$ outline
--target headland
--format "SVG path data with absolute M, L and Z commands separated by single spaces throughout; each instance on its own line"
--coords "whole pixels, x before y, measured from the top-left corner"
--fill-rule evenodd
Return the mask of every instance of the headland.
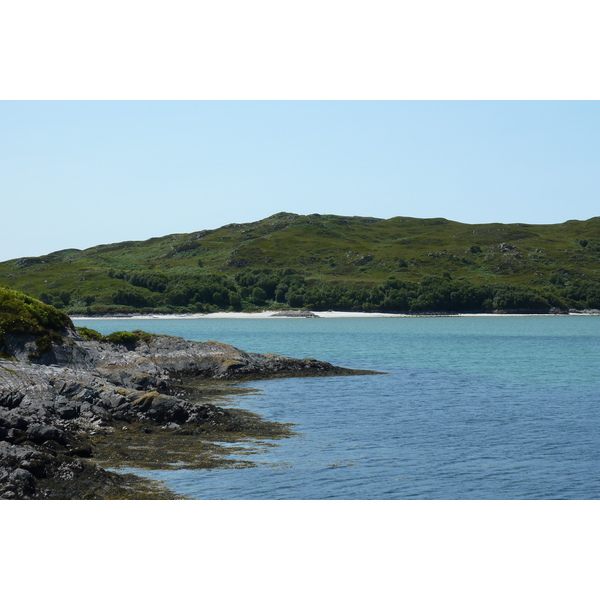
M 335 376 L 370 374 L 375 372 L 346 369 L 310 358 L 298 359 L 272 354 L 249 353 L 219 342 L 191 342 L 180 338 L 136 332 L 122 332 L 104 337 L 92 330 L 67 326 L 63 332 L 41 348 L 37 337 L 31 334 L 4 334 L 0 363 L 0 499 L 113 499 L 176 498 L 170 491 L 147 479 L 108 470 L 115 467 L 150 469 L 187 465 L 190 469 L 232 466 L 220 442 L 275 438 L 294 434 L 289 425 L 267 422 L 250 413 L 214 404 L 214 398 L 235 392 L 233 382 L 285 377 Z

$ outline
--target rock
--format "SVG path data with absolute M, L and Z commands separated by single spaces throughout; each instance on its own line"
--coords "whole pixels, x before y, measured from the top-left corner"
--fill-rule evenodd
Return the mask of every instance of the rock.
M 8 430 L 8 433 L 5 439 L 10 442 L 14 444 L 18 444 L 24 442 L 27 438 L 27 433 L 21 429 L 13 428 Z
M 28 470 L 21 468 L 17 468 L 9 473 L 7 484 L 12 488 L 13 492 L 19 495 L 28 495 L 34 492 L 36 480 L 33 474 Z
M 0 401 L 3 406 L 10 409 L 15 408 L 19 406 L 25 394 L 18 390 L 14 390 L 4 394 L 0 397 Z
M 5 423 L 11 428 L 22 430 L 26 430 L 28 426 L 28 422 L 24 419 L 16 415 L 11 415 L 5 419 Z
M 65 420 L 75 419 L 78 415 L 78 411 L 74 407 L 66 405 L 67 406 L 60 406 L 56 407 L 56 413 L 59 418 Z
M 318 315 L 310 311 L 304 310 L 283 310 L 275 313 L 270 316 L 275 317 L 293 317 L 314 318 L 320 318 Z
M 99 406 L 93 405 L 90 410 L 91 414 L 107 421 L 111 419 L 111 413 L 107 410 Z
M 92 457 L 92 449 L 90 445 L 80 445 L 82 446 L 77 446 L 69 450 L 69 455 L 73 456 L 86 457 Z
M 170 336 L 148 336 L 137 341 L 130 349 L 105 342 L 84 341 L 73 338 L 51 348 L 47 353 L 35 360 L 29 356 L 31 343 L 24 339 L 10 341 L 15 360 L 0 359 L 0 498 L 15 499 L 42 498 L 96 498 L 111 494 L 131 494 L 124 476 L 104 470 L 93 463 L 94 453 L 94 445 L 88 441 L 109 427 L 122 430 L 126 423 L 151 434 L 155 425 L 174 435 L 198 435 L 215 428 L 236 431 L 244 429 L 244 422 L 229 410 L 197 402 L 197 392 L 189 391 L 186 382 L 209 378 L 231 380 L 305 376 L 350 375 L 372 373 L 348 370 L 313 359 L 296 359 L 279 355 L 250 353 L 219 342 L 193 342 Z M 293 316 L 312 316 L 293 310 Z
M 28 428 L 27 432 L 29 439 L 37 443 L 42 443 L 49 440 L 55 441 L 64 446 L 67 443 L 65 433 L 56 427 L 45 425 L 34 425 Z

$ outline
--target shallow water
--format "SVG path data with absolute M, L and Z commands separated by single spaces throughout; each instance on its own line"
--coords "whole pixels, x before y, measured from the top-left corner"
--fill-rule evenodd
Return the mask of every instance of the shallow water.
M 599 395 L 600 317 L 485 317 L 286 319 L 205 319 L 95 320 L 75 322 L 105 332 L 140 329 L 203 341 L 213 339 L 251 351 L 317 358 L 342 366 L 386 371 L 386 375 L 274 380 L 242 385 L 260 390 L 259 394 L 239 396 L 235 404 L 271 420 L 296 424 L 297 436 L 267 444 L 255 444 L 254 468 L 205 471 L 154 471 L 151 476 L 165 481 L 173 490 L 201 499 L 591 499 L 600 498 L 600 408 Z

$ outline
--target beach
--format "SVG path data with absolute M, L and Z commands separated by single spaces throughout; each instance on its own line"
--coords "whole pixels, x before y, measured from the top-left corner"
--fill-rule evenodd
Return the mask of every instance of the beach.
M 176 314 L 122 314 L 89 316 L 85 315 L 71 315 L 72 321 L 81 320 L 127 319 L 138 320 L 167 319 L 261 319 L 274 317 L 279 318 L 308 318 L 302 314 L 297 316 L 279 315 L 277 311 L 264 311 L 260 312 L 227 312 Z M 346 311 L 310 311 L 310 316 L 321 318 L 411 318 L 444 317 L 522 317 L 545 316 L 600 316 L 600 311 L 573 312 L 558 314 L 547 314 L 483 313 L 454 313 L 408 314 L 354 312 Z
M 259 319 L 275 317 L 280 318 L 307 318 L 303 315 L 294 316 L 284 315 L 279 315 L 277 311 L 248 312 L 226 312 L 204 313 L 180 314 L 123 314 L 92 316 L 70 316 L 74 320 L 115 319 L 119 318 L 144 320 L 153 319 Z M 310 311 L 312 316 L 323 318 L 357 318 L 380 317 L 391 317 L 389 318 L 415 316 L 417 315 L 378 313 L 346 312 L 336 311 Z

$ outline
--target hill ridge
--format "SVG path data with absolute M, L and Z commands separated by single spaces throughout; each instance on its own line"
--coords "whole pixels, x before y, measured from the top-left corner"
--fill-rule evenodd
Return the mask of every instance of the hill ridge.
M 442 218 L 392 217 L 388 219 L 370 217 L 278 212 L 264 219 L 247 223 L 231 223 L 218 228 L 94 246 L 83 250 L 64 249 L 39 257 L 25 257 L 0 263 L 0 285 L 12 287 L 69 312 L 93 314 L 118 311 L 167 312 L 207 312 L 215 310 L 246 310 L 289 308 L 361 310 L 390 312 L 457 311 L 498 311 L 600 308 L 600 217 L 554 224 L 500 223 L 467 224 Z M 513 297 L 509 302 L 500 299 L 503 293 Z

